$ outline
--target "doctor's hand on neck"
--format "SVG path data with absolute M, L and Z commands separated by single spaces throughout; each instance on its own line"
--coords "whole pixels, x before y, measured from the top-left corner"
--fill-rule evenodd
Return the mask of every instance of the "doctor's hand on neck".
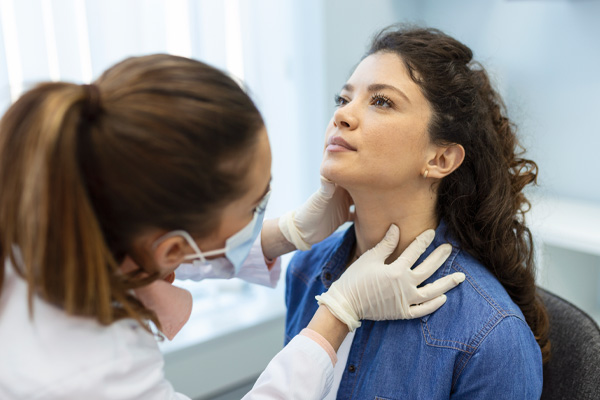
M 298 208 L 287 213 L 277 219 L 265 221 L 262 233 L 262 242 L 263 252 L 266 258 L 271 259 L 295 250 L 309 250 L 312 246 L 328 237 L 346 222 L 352 220 L 354 215 L 350 210 L 353 201 L 346 190 L 325 178 L 321 176 L 321 184 L 318 190 Z
M 432 313 L 444 304 L 446 300 L 445 293 L 464 281 L 465 275 L 461 273 L 451 274 L 422 287 L 418 287 L 442 266 L 451 253 L 452 247 L 448 243 L 438 247 L 420 264 L 413 268 L 414 264 L 431 243 L 435 235 L 434 231 L 428 230 L 418 236 L 395 262 L 386 265 L 386 260 L 398 244 L 399 232 L 396 226 L 392 225 L 381 242 L 364 254 L 346 270 L 338 280 L 334 282 L 328 290 L 316 298 L 321 307 L 307 327 L 320 333 L 337 349 L 348 332 L 352 332 L 361 325 L 361 320 L 392 320 L 417 318 Z M 331 314 L 340 322 L 331 321 Z M 325 306 L 328 312 L 320 309 Z

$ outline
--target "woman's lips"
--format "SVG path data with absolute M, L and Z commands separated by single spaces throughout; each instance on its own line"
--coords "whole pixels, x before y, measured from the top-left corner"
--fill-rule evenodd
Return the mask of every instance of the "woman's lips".
M 326 151 L 331 152 L 338 152 L 353 151 L 357 150 L 347 142 L 340 136 L 333 136 L 327 140 L 327 144 Z

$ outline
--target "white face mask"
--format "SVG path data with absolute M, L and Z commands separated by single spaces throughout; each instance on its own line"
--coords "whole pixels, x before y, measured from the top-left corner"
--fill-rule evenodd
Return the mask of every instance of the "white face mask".
M 184 260 L 188 261 L 193 260 L 193 265 L 199 268 L 205 268 L 211 264 L 223 264 L 229 261 L 234 267 L 235 275 L 239 272 L 261 230 L 266 208 L 270 195 L 270 190 L 260 202 L 255 211 L 251 222 L 238 232 L 227 239 L 224 248 L 205 252 L 201 251 L 189 233 L 183 230 L 176 230 L 168 233 L 157 240 L 154 245 L 155 248 L 158 243 L 170 237 L 181 236 L 185 239 L 195 253 L 184 256 Z M 224 253 L 224 257 L 208 260 L 206 257 L 216 256 Z

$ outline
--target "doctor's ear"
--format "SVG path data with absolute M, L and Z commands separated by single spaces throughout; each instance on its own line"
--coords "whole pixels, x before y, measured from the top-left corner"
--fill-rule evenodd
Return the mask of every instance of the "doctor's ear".
M 436 146 L 427 164 L 426 171 L 428 171 L 423 173 L 425 177 L 441 179 L 450 174 L 460 166 L 464 160 L 465 156 L 465 151 L 462 145 L 458 144 L 453 144 L 448 146 Z
M 160 241 L 152 250 L 154 259 L 159 266 L 165 268 L 174 268 L 184 262 L 184 257 L 189 251 L 189 246 L 184 238 L 180 236 L 172 236 Z

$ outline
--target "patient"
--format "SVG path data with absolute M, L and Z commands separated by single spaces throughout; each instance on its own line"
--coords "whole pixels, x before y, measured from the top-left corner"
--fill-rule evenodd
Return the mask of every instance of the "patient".
M 427 282 L 456 271 L 465 272 L 466 282 L 447 293 L 447 303 L 434 313 L 419 319 L 395 321 L 366 321 L 341 345 L 334 384 L 328 399 L 539 399 L 542 387 L 542 361 L 549 357 L 548 317 L 536 293 L 532 239 L 523 217 L 529 204 L 521 190 L 537 178 L 537 164 L 522 157 L 512 122 L 507 118 L 503 104 L 482 67 L 472 60 L 472 50 L 436 29 L 394 27 L 382 30 L 335 100 L 338 108 L 328 126 L 321 174 L 346 189 L 355 203 L 355 225 L 293 258 L 287 272 L 286 301 L 287 305 L 286 342 L 305 328 L 318 306 L 314 297 L 327 289 L 357 257 L 380 241 L 392 222 L 400 228 L 401 240 L 388 262 L 395 260 L 415 237 L 428 228 L 436 229 L 436 238 L 422 258 L 442 243 L 450 242 L 454 249 L 449 259 Z

